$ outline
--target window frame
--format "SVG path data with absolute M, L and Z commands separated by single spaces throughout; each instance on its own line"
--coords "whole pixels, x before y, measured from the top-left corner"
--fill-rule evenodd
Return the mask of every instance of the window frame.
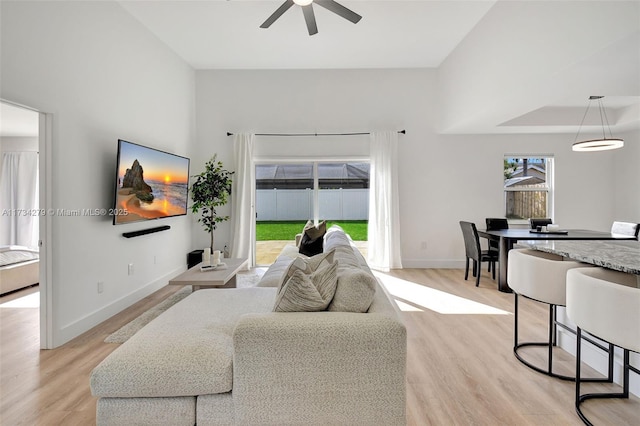
M 320 222 L 319 213 L 319 193 L 320 189 L 319 184 L 318 165 L 322 163 L 371 163 L 371 158 L 362 156 L 341 156 L 331 157 L 327 156 L 319 157 L 295 157 L 273 156 L 256 157 L 253 161 L 254 169 L 257 165 L 272 164 L 295 164 L 310 163 L 313 167 L 313 188 L 311 188 L 313 200 L 313 221 L 316 226 Z
M 520 225 L 528 225 L 528 218 L 522 219 L 508 218 L 506 214 L 507 212 L 507 194 L 510 192 L 547 192 L 546 217 L 550 218 L 554 221 L 555 210 L 554 212 L 555 176 L 555 159 L 553 154 L 518 154 L 508 153 L 503 155 L 503 168 L 502 191 L 503 194 L 502 209 L 509 224 Z M 504 160 L 513 159 L 523 159 L 521 158 L 536 159 L 545 159 L 545 186 L 533 188 L 508 188 L 504 186 Z

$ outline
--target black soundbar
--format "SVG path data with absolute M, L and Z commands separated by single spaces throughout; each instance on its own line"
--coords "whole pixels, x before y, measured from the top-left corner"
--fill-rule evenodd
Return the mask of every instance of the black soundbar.
M 139 236 L 149 234 L 166 230 L 170 229 L 170 226 L 166 225 L 157 227 L 153 228 L 150 228 L 142 230 L 123 233 L 122 236 L 126 238 L 130 238 Z

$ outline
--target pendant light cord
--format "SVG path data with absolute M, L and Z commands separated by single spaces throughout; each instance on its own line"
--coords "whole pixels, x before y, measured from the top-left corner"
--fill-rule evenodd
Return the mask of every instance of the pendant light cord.
M 591 103 L 591 99 L 590 99 L 587 107 L 583 116 L 581 123 L 580 123 L 578 131 L 574 140 L 574 144 L 577 142 L 580 132 L 586 117 L 590 107 Z
M 602 98 L 601 97 L 598 101 L 599 103 L 601 119 L 602 124 L 603 128 L 603 139 L 606 139 L 606 136 L 604 127 L 604 123 L 606 123 L 610 138 L 613 138 L 605 108 L 604 108 L 602 100 Z

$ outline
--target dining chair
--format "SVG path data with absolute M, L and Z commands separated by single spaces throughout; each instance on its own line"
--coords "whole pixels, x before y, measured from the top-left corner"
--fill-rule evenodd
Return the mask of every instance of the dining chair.
M 492 276 L 495 281 L 496 262 L 498 261 L 498 253 L 494 251 L 481 249 L 480 242 L 476 226 L 473 222 L 459 221 L 465 244 L 466 263 L 465 270 L 465 281 L 468 277 L 469 267 L 469 260 L 473 260 L 473 276 L 476 277 L 476 287 L 479 286 L 481 271 L 481 262 L 489 262 L 489 269 L 492 273 Z
M 531 218 L 529 219 L 530 229 L 537 229 L 538 226 L 546 226 L 553 223 L 551 218 Z
M 625 235 L 634 236 L 638 238 L 640 230 L 640 224 L 636 223 L 628 222 L 614 221 L 611 228 L 611 234 L 618 234 Z
M 486 218 L 486 228 L 489 232 L 489 230 L 496 230 L 509 229 L 508 219 L 504 218 Z M 489 239 L 489 250 L 499 252 L 499 241 Z
M 629 398 L 629 378 L 631 370 L 640 375 L 640 369 L 630 365 L 630 352 L 640 353 L 640 288 L 636 287 L 637 283 L 635 275 L 598 267 L 596 268 L 578 268 L 567 271 L 567 316 L 577 325 L 575 408 L 578 415 L 587 426 L 592 424 L 582 411 L 581 404 L 590 399 Z M 600 392 L 582 394 L 580 372 L 582 355 L 581 338 L 584 332 L 621 348 L 623 352 L 622 392 L 612 392 L 608 386 Z M 601 403 L 591 408 L 605 408 Z M 637 424 L 637 418 L 628 424 Z

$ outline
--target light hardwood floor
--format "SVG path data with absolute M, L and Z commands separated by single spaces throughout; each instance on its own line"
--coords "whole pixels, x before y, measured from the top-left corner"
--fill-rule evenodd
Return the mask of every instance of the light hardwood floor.
M 404 269 L 381 276 L 390 290 L 397 296 L 408 331 L 407 395 L 408 424 L 413 425 L 582 425 L 573 409 L 574 385 L 533 372 L 518 362 L 512 353 L 513 315 L 513 295 L 497 292 L 495 283 L 484 270 L 479 289 L 471 280 L 464 282 L 462 270 L 425 269 Z M 36 308 L 0 308 L 0 424 L 4 426 L 25 425 L 90 425 L 95 423 L 95 400 L 89 391 L 89 376 L 91 369 L 119 345 L 102 342 L 106 336 L 180 288 L 167 286 L 60 348 L 43 351 L 38 349 L 38 316 Z M 627 401 L 590 401 L 584 410 L 598 425 L 638 425 L 640 418 L 640 399 L 634 397 Z M 521 337 L 526 340 L 544 339 L 547 315 L 546 308 L 529 301 L 523 303 Z M 559 353 L 559 358 L 572 371 L 573 357 Z M 531 357 L 543 359 L 541 349 L 534 349 Z M 0 306 L 8 299 L 1 298 Z

